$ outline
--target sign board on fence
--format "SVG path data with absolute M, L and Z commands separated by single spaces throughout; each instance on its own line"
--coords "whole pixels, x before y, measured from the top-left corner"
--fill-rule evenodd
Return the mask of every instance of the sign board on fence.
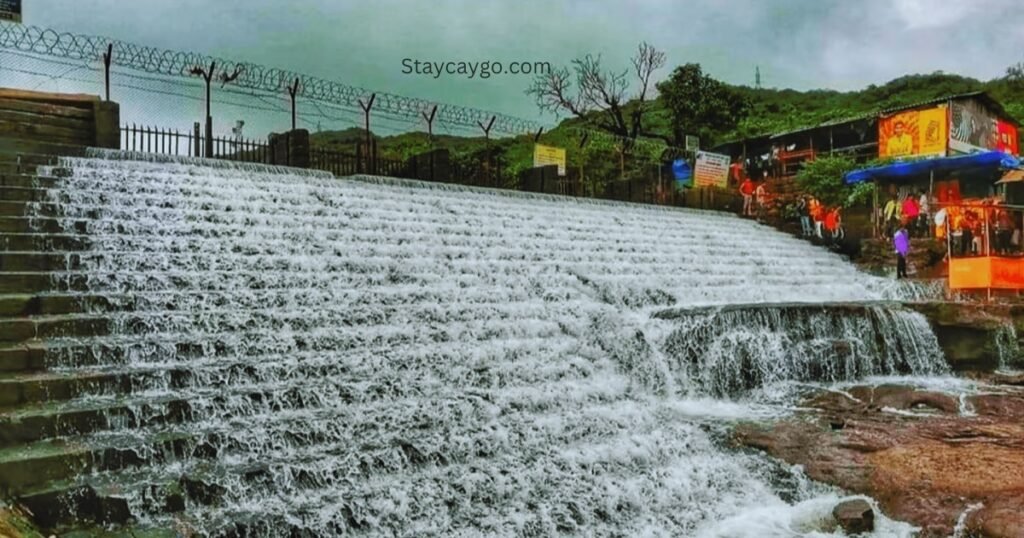
M 692 135 L 685 135 L 685 151 L 699 151 L 699 137 Z
M 534 167 L 550 165 L 558 165 L 558 176 L 566 176 L 566 150 L 563 148 L 535 144 L 534 153 Z
M 12 21 L 19 24 L 22 20 L 22 0 L 0 0 L 0 21 Z
M 696 154 L 696 160 L 694 170 L 694 186 L 699 187 L 712 186 L 725 188 L 727 184 L 730 160 L 730 156 L 700 151 Z

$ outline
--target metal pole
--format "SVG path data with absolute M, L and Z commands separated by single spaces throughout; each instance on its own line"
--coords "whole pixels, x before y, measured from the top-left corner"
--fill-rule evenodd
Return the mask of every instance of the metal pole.
M 366 141 L 366 147 L 367 173 L 373 173 L 370 165 L 371 161 L 371 142 L 370 119 L 370 110 L 371 110 L 375 100 L 375 93 L 370 95 L 372 96 L 365 105 L 362 99 L 358 100 L 360 106 L 364 112 L 365 119 Z
M 112 59 L 112 54 L 113 44 L 108 44 L 107 52 L 103 54 L 103 58 L 105 71 L 105 93 L 106 101 L 110 102 L 110 70 Z
M 489 140 L 489 133 L 497 117 L 493 115 L 486 127 L 482 123 L 478 121 L 478 124 L 484 132 L 485 136 L 485 173 L 489 176 L 490 174 L 491 156 Z
M 296 130 L 296 95 L 298 90 L 299 84 L 299 78 L 296 78 L 292 86 L 288 88 L 291 100 L 291 128 L 293 131 Z

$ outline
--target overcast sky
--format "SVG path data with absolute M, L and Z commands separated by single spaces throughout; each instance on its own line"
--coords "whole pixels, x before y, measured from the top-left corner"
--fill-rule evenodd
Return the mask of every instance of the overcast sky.
M 856 89 L 909 73 L 926 73 L 940 70 L 985 79 L 1001 76 L 1009 64 L 1024 60 L 1024 13 L 1018 0 L 684 0 L 669 1 L 517 0 L 500 1 L 458 0 L 390 1 L 304 0 L 23 0 L 25 23 L 86 34 L 96 34 L 169 49 L 186 50 L 281 67 L 370 89 L 471 106 L 549 122 L 523 92 L 531 77 L 510 75 L 494 76 L 486 80 L 449 75 L 439 78 L 403 74 L 403 58 L 425 61 L 542 61 L 561 66 L 586 53 L 601 54 L 609 67 L 627 68 L 628 58 L 642 39 L 667 52 L 668 67 L 698 61 L 712 75 L 732 83 L 753 84 L 755 65 L 761 69 L 763 85 L 770 87 Z

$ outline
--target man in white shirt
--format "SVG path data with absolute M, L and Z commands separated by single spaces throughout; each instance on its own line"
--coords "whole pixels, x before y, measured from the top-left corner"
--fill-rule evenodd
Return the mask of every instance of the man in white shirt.
M 919 204 L 919 226 L 922 232 L 927 236 L 933 235 L 930 232 L 931 228 L 930 223 L 930 199 L 928 193 L 922 190 L 920 191 Z

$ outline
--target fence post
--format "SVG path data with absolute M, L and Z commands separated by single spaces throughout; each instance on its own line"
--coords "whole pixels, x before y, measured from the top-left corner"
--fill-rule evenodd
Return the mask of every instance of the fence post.
M 110 71 L 112 60 L 112 54 L 113 44 L 108 44 L 107 51 L 103 54 L 103 58 L 105 74 L 105 93 L 106 101 L 110 102 Z
M 360 107 L 364 110 L 365 121 L 367 152 L 366 150 L 367 164 L 367 173 L 373 173 L 372 166 L 370 162 L 371 158 L 371 139 L 372 137 L 370 129 L 370 112 L 375 100 L 376 94 L 373 93 L 367 103 L 364 103 L 362 99 L 358 100 Z
M 296 78 L 292 86 L 291 85 L 288 89 L 291 99 L 291 129 L 292 131 L 296 130 L 296 95 L 298 90 L 299 84 L 299 78 Z
M 194 137 L 195 141 L 194 148 L 194 156 L 199 158 L 200 154 L 200 122 L 194 122 Z

